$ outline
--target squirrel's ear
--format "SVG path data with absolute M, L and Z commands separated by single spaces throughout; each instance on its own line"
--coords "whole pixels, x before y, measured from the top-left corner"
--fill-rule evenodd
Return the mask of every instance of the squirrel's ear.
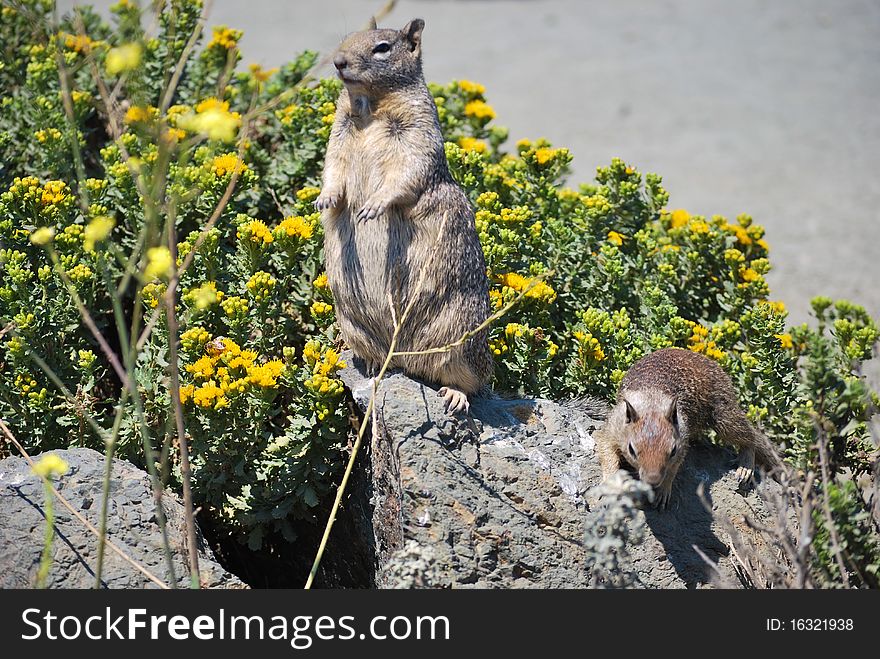
M 678 426 L 678 409 L 677 400 L 674 399 L 671 404 L 669 409 L 667 413 L 667 419 L 677 430 Z
M 420 54 L 421 42 L 421 37 L 425 24 L 424 20 L 420 19 L 412 19 L 400 32 L 409 45 L 410 50 L 416 54 Z
M 375 30 L 378 29 L 377 22 L 374 16 L 371 16 L 367 26 L 367 29 L 371 30 Z
M 625 403 L 626 413 L 626 422 L 631 423 L 635 422 L 639 418 L 633 406 L 628 400 L 624 398 L 623 401 Z

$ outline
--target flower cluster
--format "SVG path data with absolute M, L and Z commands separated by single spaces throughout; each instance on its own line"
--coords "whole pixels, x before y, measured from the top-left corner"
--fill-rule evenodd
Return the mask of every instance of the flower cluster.
M 226 408 L 231 404 L 244 399 L 245 394 L 255 392 L 259 395 L 277 388 L 286 367 L 282 360 L 269 360 L 263 363 L 258 362 L 259 355 L 251 350 L 243 350 L 232 339 L 221 337 L 211 340 L 210 335 L 203 330 L 186 336 L 187 344 L 192 348 L 200 344 L 204 346 L 204 354 L 192 363 L 186 365 L 186 371 L 193 377 L 193 382 L 180 387 L 180 397 L 183 404 L 191 404 L 199 408 L 218 410 Z
M 346 367 L 346 363 L 340 359 L 338 352 L 331 348 L 323 349 L 318 341 L 310 341 L 305 344 L 303 352 L 303 358 L 311 375 L 304 381 L 305 387 L 314 395 L 313 408 L 319 421 L 324 421 L 333 411 L 336 406 L 332 403 L 343 394 L 344 388 L 342 382 L 333 376 L 337 371 Z

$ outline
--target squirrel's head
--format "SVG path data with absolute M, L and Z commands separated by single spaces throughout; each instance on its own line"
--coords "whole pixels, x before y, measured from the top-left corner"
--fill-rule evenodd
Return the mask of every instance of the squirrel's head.
M 370 29 L 352 34 L 345 38 L 336 52 L 333 62 L 339 77 L 350 91 L 369 96 L 380 96 L 387 91 L 399 89 L 421 79 L 421 38 L 425 23 L 422 19 L 413 19 L 400 30 L 388 29 Z
M 669 396 L 656 391 L 629 391 L 622 394 L 619 402 L 613 413 L 613 422 L 619 430 L 619 448 L 624 457 L 639 473 L 640 479 L 647 484 L 656 487 L 663 481 L 671 465 L 675 464 L 682 452 L 682 420 L 679 413 L 677 401 Z

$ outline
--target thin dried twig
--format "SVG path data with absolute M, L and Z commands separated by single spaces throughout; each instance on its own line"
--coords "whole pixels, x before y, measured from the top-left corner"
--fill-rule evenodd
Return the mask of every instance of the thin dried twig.
M 159 115 L 164 115 L 167 110 L 170 106 L 189 57 L 196 45 L 203 31 L 209 13 L 213 4 L 213 0 L 206 0 L 204 4 L 200 17 L 179 57 L 163 96 L 159 110 Z
M 823 428 L 817 423 L 817 446 L 820 460 L 822 500 L 822 508 L 829 534 L 831 549 L 837 563 L 843 585 L 847 588 L 851 587 L 844 559 L 844 553 L 840 543 L 835 522 L 831 510 L 828 489 L 830 479 L 827 455 L 826 434 Z
M 130 557 L 115 543 L 109 539 L 105 539 L 106 545 L 122 559 L 162 589 L 169 589 L 169 586 L 136 561 Z M 55 487 L 51 486 L 52 493 L 72 515 L 84 525 L 96 537 L 101 538 L 101 532 L 78 511 L 70 503 Z M 35 463 L 31 457 L 15 437 L 4 421 L 0 418 L 0 428 L 7 439 L 21 454 L 32 468 Z
M 800 520 L 799 519 L 800 532 L 797 549 L 795 553 L 796 558 L 795 565 L 796 569 L 795 582 L 795 587 L 799 589 L 807 588 L 810 580 L 809 567 L 809 553 L 811 549 L 813 537 L 812 500 L 812 490 L 815 474 L 811 471 L 806 476 L 800 496 L 802 506 Z
M 171 398 L 180 454 L 180 463 L 187 543 L 187 550 L 191 584 L 194 589 L 200 587 L 200 578 L 197 537 L 194 516 L 191 481 L 192 481 L 188 442 L 185 430 L 182 404 L 180 394 L 180 383 L 177 341 L 179 329 L 176 311 L 176 302 L 179 277 L 179 273 L 175 270 L 165 293 L 165 304 L 167 317 L 169 340 L 169 362 Z M 173 217 L 167 222 L 168 243 L 173 263 L 177 262 L 177 239 Z
M 395 352 L 394 357 L 406 356 L 415 356 L 433 354 L 446 353 L 457 347 L 462 345 L 475 336 L 492 325 L 497 320 L 504 316 L 524 298 L 530 290 L 541 281 L 552 276 L 554 271 L 548 271 L 533 278 L 533 281 L 514 298 L 500 309 L 491 315 L 484 321 L 474 328 L 464 333 L 460 338 L 453 342 L 439 347 L 421 350 L 411 351 L 399 351 Z
M 238 164 L 243 164 L 244 146 L 249 133 L 250 121 L 247 117 L 251 117 L 256 98 L 256 91 L 251 99 L 251 108 L 242 121 L 242 127 L 238 139 L 237 162 L 222 196 L 207 222 L 200 232 L 192 248 L 176 271 L 178 281 L 190 266 L 198 250 L 207 238 L 208 234 L 217 222 L 230 200 L 237 184 L 242 169 Z M 146 343 L 162 313 L 162 309 L 158 307 L 152 313 L 137 342 L 137 350 L 141 349 Z

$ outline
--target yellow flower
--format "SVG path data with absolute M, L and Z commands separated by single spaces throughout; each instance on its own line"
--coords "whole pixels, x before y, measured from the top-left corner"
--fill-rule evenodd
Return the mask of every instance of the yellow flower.
M 516 273 L 509 273 L 496 276 L 496 280 L 503 286 L 506 286 L 518 292 L 525 292 L 525 297 L 536 299 L 549 304 L 555 300 L 556 294 L 552 287 L 544 282 L 534 278 L 525 277 Z
M 217 176 L 222 177 L 237 171 L 241 174 L 249 169 L 238 157 L 236 153 L 217 156 L 213 159 L 211 166 L 212 170 Z
M 252 64 L 248 66 L 251 74 L 258 82 L 265 82 L 278 71 L 278 68 L 274 68 L 265 70 L 258 64 Z
M 81 369 L 88 370 L 93 366 L 96 360 L 96 356 L 92 350 L 78 350 L 77 355 L 77 364 Z
M 239 240 L 265 247 L 273 242 L 273 234 L 263 222 L 259 220 L 253 220 L 239 226 L 237 232 L 237 236 Z
M 108 73 L 112 76 L 118 75 L 120 73 L 133 70 L 139 66 L 142 56 L 142 46 L 138 42 L 132 42 L 112 49 L 106 54 L 105 67 Z
M 775 313 L 780 314 L 786 313 L 786 308 L 785 304 L 781 301 L 773 301 L 763 300 L 758 303 L 767 306 L 772 309 Z
M 236 318 L 240 319 L 246 316 L 248 311 L 249 305 L 247 299 L 237 296 L 231 296 L 224 299 L 221 305 L 222 308 L 227 317 L 235 319 Z
M 106 216 L 98 216 L 91 221 L 84 229 L 84 249 L 88 252 L 93 252 L 96 243 L 104 241 L 110 234 L 115 225 L 115 220 Z
M 44 184 L 40 198 L 41 202 L 44 206 L 55 205 L 59 204 L 64 201 L 67 196 L 65 192 L 67 185 L 64 181 L 52 180 Z
M 45 246 L 53 240 L 55 233 L 54 228 L 48 227 L 40 227 L 33 232 L 30 236 L 30 242 L 35 245 L 40 246 Z
M 318 197 L 320 193 L 320 189 L 316 187 L 307 186 L 302 188 L 296 192 L 297 199 L 302 202 L 308 202 L 312 201 Z
M 124 118 L 124 122 L 129 125 L 137 123 L 144 123 L 154 120 L 159 111 L 154 107 L 150 106 L 140 106 L 134 105 L 127 110 Z
M 300 216 L 291 216 L 283 220 L 274 230 L 275 237 L 280 239 L 287 238 L 295 238 L 303 240 L 308 240 L 314 235 L 314 225 Z
M 224 25 L 213 26 L 213 35 L 212 39 L 208 44 L 207 48 L 218 47 L 230 50 L 236 48 L 238 44 L 238 40 L 243 36 L 242 30 L 231 29 Z
M 681 209 L 677 209 L 671 212 L 671 228 L 678 228 L 683 226 L 687 224 L 690 219 L 690 215 L 687 210 Z
M 263 365 L 255 366 L 248 369 L 248 381 L 252 384 L 262 387 L 267 388 L 275 387 L 277 384 L 277 380 L 286 368 L 282 360 L 272 360 Z
M 485 141 L 466 136 L 459 139 L 458 143 L 461 148 L 466 151 L 473 151 L 479 153 L 485 153 L 488 147 Z
M 613 244 L 617 246 L 622 246 L 624 238 L 621 234 L 615 231 L 609 231 L 607 238 Z
M 177 119 L 177 126 L 187 131 L 204 134 L 211 140 L 229 142 L 235 140 L 238 129 L 241 124 L 241 118 L 238 112 L 230 112 L 228 102 L 212 97 L 199 103 L 196 107 L 196 114 L 181 114 Z
M 143 287 L 142 292 L 143 299 L 149 307 L 156 308 L 160 299 L 164 293 L 166 289 L 165 285 L 157 282 L 150 282 Z
M 223 390 L 212 380 L 193 391 L 192 400 L 198 406 L 204 409 L 212 408 L 219 409 L 228 406 L 228 400 L 225 398 Z
M 324 316 L 329 314 L 333 311 L 333 307 L 329 304 L 319 300 L 314 301 L 310 308 L 313 316 Z
M 194 363 L 186 366 L 186 370 L 198 378 L 206 379 L 210 377 L 214 374 L 214 362 L 211 357 L 206 355 L 201 357 Z
M 512 208 L 502 208 L 500 214 L 502 222 L 511 224 L 520 223 L 530 218 L 531 213 L 528 207 L 524 206 L 519 206 Z
M 62 137 L 62 133 L 58 129 L 52 128 L 37 130 L 34 135 L 38 142 L 43 143 L 50 141 L 54 141 L 58 140 Z
M 250 278 L 246 284 L 246 288 L 251 294 L 256 302 L 259 303 L 265 300 L 274 288 L 276 281 L 270 274 L 264 271 L 258 271 Z
M 599 362 L 604 361 L 606 356 L 602 347 L 598 340 L 589 333 L 575 330 L 573 333 L 574 338 L 578 341 L 578 353 L 581 358 L 586 361 Z
M 46 453 L 41 456 L 40 460 L 35 463 L 32 467 L 32 472 L 43 478 L 49 478 L 66 474 L 69 469 L 69 465 L 65 460 L 54 453 Z
M 496 117 L 494 109 L 482 100 L 472 100 L 465 105 L 464 110 L 464 114 L 467 116 L 471 116 L 480 119 L 486 119 L 490 120 Z
M 724 224 L 724 228 L 727 232 L 735 235 L 738 243 L 744 246 L 751 245 L 753 241 L 748 232 L 743 226 L 730 224 Z
M 314 280 L 313 284 L 316 289 L 323 290 L 328 290 L 329 286 L 328 278 L 326 273 L 322 273 Z
M 481 84 L 477 83 L 467 80 L 459 80 L 458 84 L 461 90 L 468 94 L 475 95 L 483 95 L 485 92 L 485 87 Z
M 64 45 L 66 49 L 82 53 L 89 53 L 95 42 L 86 35 L 82 34 L 75 35 L 67 34 L 64 37 Z
M 556 156 L 559 150 L 545 147 L 535 149 L 534 155 L 535 161 L 540 165 L 544 165 L 553 160 Z
M 739 273 L 744 282 L 754 282 L 759 280 L 760 276 L 758 272 L 752 268 L 744 268 L 740 267 Z
M 167 278 L 170 274 L 172 266 L 173 265 L 170 250 L 164 246 L 147 249 L 147 264 L 143 275 L 148 279 L 154 279 Z
M 692 218 L 689 223 L 689 227 L 692 235 L 704 235 L 710 233 L 710 228 L 708 224 L 704 220 Z
M 724 259 L 727 264 L 732 266 L 740 264 L 745 262 L 745 257 L 741 251 L 735 248 L 731 248 L 724 251 Z
M 82 283 L 90 280 L 94 274 L 90 267 L 84 264 L 80 263 L 65 272 L 72 282 L 77 283 Z
M 787 350 L 793 348 L 793 340 L 791 334 L 785 333 L 787 334 L 777 334 L 773 336 L 778 339 L 780 343 L 782 348 Z
M 200 349 L 211 340 L 211 335 L 206 329 L 197 326 L 189 329 L 183 332 L 180 337 L 182 346 L 187 350 L 193 352 Z
M 195 388 L 193 385 L 187 385 L 180 387 L 179 392 L 180 396 L 181 404 L 184 405 L 191 399 L 192 399 Z
M 196 288 L 190 289 L 184 296 L 184 300 L 189 303 L 193 304 L 200 310 L 205 310 L 223 298 L 223 293 L 217 290 L 215 281 L 208 281 Z
M 321 357 L 321 352 L 320 343 L 314 340 L 310 340 L 305 345 L 303 351 L 303 359 L 312 367 Z
M 166 142 L 171 143 L 176 143 L 182 141 L 186 136 L 186 132 L 178 128 L 171 127 L 166 129 L 163 134 L 163 138 Z
M 499 356 L 509 351 L 509 349 L 506 343 L 502 340 L 494 340 L 489 342 L 490 350 L 494 356 Z
M 335 350 L 329 347 L 324 353 L 323 358 L 323 363 L 316 365 L 316 372 L 321 375 L 328 376 L 334 373 L 338 370 L 346 367 L 346 363 L 340 359 L 339 353 Z

